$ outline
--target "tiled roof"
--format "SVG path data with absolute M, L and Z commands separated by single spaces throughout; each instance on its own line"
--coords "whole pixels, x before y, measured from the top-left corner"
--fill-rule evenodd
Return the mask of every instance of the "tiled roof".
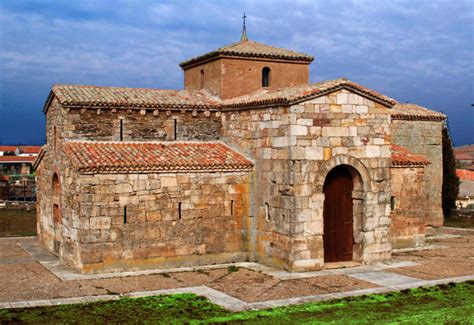
M 4 152 L 6 151 L 10 152 L 14 152 L 16 150 L 17 146 L 0 146 L 0 151 Z
M 389 107 L 394 105 L 398 102 L 391 98 L 369 89 L 342 77 L 341 79 L 332 80 L 274 90 L 268 90 L 264 89 L 245 95 L 224 101 L 224 107 L 227 109 L 235 109 L 259 106 L 278 105 L 289 105 L 326 95 L 335 91 L 342 89 L 346 89 L 378 102 Z
M 453 148 L 453 150 L 456 160 L 474 160 L 474 145 L 466 145 L 462 146 Z
M 261 43 L 249 40 L 245 41 L 240 41 L 217 49 L 202 55 L 187 60 L 180 63 L 180 66 L 185 69 L 201 62 L 220 57 L 235 57 L 256 58 L 260 58 L 278 60 L 284 60 L 308 62 L 313 61 L 314 57 L 310 55 L 281 48 L 271 46 Z
M 456 173 L 460 180 L 465 180 L 474 181 L 474 171 L 463 169 L 456 169 Z
M 42 147 L 40 146 L 19 146 L 21 153 L 30 154 L 38 154 L 40 151 Z
M 392 119 L 405 120 L 429 120 L 442 121 L 446 119 L 446 115 L 414 104 L 405 103 L 407 104 L 398 104 L 394 105 L 391 109 L 391 113 Z
M 69 142 L 64 145 L 65 152 L 78 172 L 89 173 L 110 173 L 161 172 L 216 171 L 235 171 L 252 169 L 253 163 L 239 153 L 219 142 Z
M 0 156 L 0 164 L 3 163 L 15 163 L 28 162 L 32 163 L 35 161 L 36 157 L 37 156 Z
M 431 163 L 426 158 L 420 155 L 415 154 L 408 150 L 397 145 L 392 144 L 391 148 L 392 152 L 391 156 L 392 160 L 392 167 L 421 167 L 429 165 Z
M 230 99 L 224 101 L 211 95 L 205 91 L 185 91 L 133 88 L 107 87 L 72 85 L 54 85 L 51 94 L 57 97 L 61 104 L 66 107 L 107 108 L 119 107 L 132 108 L 166 108 L 228 110 L 262 107 L 273 105 L 290 105 L 307 100 L 326 95 L 337 90 L 344 89 L 354 92 L 390 107 L 396 104 L 395 100 L 346 79 L 336 79 L 327 81 L 273 90 L 260 90 L 250 94 Z M 44 109 L 45 113 L 49 104 L 49 99 Z
M 54 85 L 51 94 L 46 103 L 44 111 L 46 111 L 52 94 L 57 98 L 62 105 L 66 107 L 76 107 L 80 106 L 100 108 L 101 107 L 118 107 L 141 108 L 199 108 L 206 109 L 215 108 L 220 105 L 219 99 L 213 97 L 205 91 L 169 90 L 137 88 L 88 86 L 78 85 Z

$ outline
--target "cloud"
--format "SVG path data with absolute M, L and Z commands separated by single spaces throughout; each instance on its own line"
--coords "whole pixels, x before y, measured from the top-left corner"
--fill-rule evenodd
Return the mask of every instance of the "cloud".
M 437 109 L 443 109 L 452 119 L 451 127 L 461 129 L 474 120 L 473 110 L 466 107 L 473 103 L 474 5 L 473 1 L 378 1 L 374 0 L 296 1 L 196 1 L 113 0 L 93 1 L 42 0 L 34 1 L 5 0 L 0 5 L 0 127 L 3 141 L 14 141 L 23 137 L 42 138 L 31 132 L 18 132 L 22 123 L 11 118 L 28 111 L 32 125 L 43 131 L 41 107 L 53 83 L 101 84 L 136 87 L 182 88 L 182 72 L 177 64 L 181 61 L 238 40 L 240 36 L 243 12 L 247 13 L 247 30 L 250 38 L 265 43 L 308 53 L 317 57 L 311 68 L 313 81 L 344 76 L 402 101 L 411 101 Z M 459 132 L 456 142 L 474 142 L 473 134 Z

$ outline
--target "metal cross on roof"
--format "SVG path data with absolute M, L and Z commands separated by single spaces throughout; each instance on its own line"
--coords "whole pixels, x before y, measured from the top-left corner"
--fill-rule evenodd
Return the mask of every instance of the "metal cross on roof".
M 244 41 L 248 41 L 248 39 L 246 31 L 246 19 L 247 17 L 244 12 L 242 19 L 243 17 L 243 29 L 241 38 L 241 42 Z

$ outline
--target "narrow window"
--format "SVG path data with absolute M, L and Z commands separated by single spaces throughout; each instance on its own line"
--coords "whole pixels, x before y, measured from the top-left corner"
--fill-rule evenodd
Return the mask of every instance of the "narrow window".
M 126 224 L 127 222 L 127 207 L 124 207 L 123 210 L 123 223 Z
M 204 87 L 204 71 L 202 68 L 200 71 L 200 89 L 203 89 Z
M 391 211 L 394 211 L 395 209 L 396 201 L 395 203 L 395 198 L 396 197 L 392 196 L 390 202 Z
M 53 128 L 53 151 L 56 152 L 57 140 L 57 130 L 55 125 Z
M 270 85 L 270 77 L 271 71 L 269 67 L 264 67 L 262 70 L 262 87 L 269 87 Z
M 178 219 L 181 220 L 182 218 L 182 206 L 181 208 L 182 203 L 180 201 L 178 204 Z
M 265 210 L 265 218 L 266 220 L 270 220 L 269 205 L 266 201 L 264 206 Z
M 120 119 L 120 141 L 123 141 L 123 121 L 124 120 Z
M 231 215 L 234 215 L 234 200 L 231 200 L 231 204 L 230 207 L 231 211 Z
M 174 119 L 174 140 L 177 140 L 177 119 Z

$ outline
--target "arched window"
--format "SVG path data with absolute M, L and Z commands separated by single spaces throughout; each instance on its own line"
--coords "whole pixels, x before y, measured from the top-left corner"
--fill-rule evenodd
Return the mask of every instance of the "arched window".
M 264 67 L 262 70 L 262 87 L 269 87 L 270 85 L 270 83 L 271 71 L 269 67 Z
M 203 89 L 204 87 L 204 71 L 202 68 L 200 71 L 200 89 Z
M 57 174 L 58 173 L 54 173 L 52 180 L 52 183 L 53 195 L 56 196 L 60 194 L 60 183 L 59 178 Z

